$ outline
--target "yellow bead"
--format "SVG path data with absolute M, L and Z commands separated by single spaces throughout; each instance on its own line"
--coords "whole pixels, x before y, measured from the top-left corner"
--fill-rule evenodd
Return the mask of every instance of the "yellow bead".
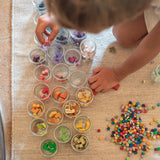
M 102 140 L 104 138 L 100 137 L 99 136 L 99 140 Z

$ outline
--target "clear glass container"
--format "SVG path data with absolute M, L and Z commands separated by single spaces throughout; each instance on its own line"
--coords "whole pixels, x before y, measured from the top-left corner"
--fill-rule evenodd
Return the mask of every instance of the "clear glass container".
M 85 60 L 89 60 L 93 58 L 96 53 L 96 43 L 93 41 L 89 39 L 86 39 L 82 41 L 80 45 L 80 51 L 82 56 Z
M 78 89 L 76 93 L 76 98 L 78 102 L 81 106 L 85 107 L 89 106 L 92 102 L 94 98 L 94 97 L 93 93 L 91 89 L 87 87 L 83 87 L 79 89 Z
M 71 127 L 69 127 L 65 125 L 60 125 L 56 127 L 54 131 L 54 136 L 57 142 L 62 143 L 66 143 L 70 141 L 72 136 L 72 132 L 70 128 Z
M 44 65 L 40 65 L 36 67 L 34 71 L 35 77 L 35 78 L 38 82 L 45 83 L 49 83 L 51 80 L 51 76 L 52 78 L 51 73 L 51 72 L 48 66 Z
M 153 82 L 157 83 L 158 82 L 159 84 L 160 80 L 160 65 L 159 65 L 154 69 L 156 70 L 153 70 L 152 74 L 152 78 Z
M 35 8 L 36 7 L 41 15 L 42 14 L 44 14 L 42 13 L 47 12 L 47 9 L 46 8 L 43 0 L 32 0 L 32 2 Z
M 35 25 L 37 25 L 39 17 L 47 13 L 47 11 L 45 12 L 43 12 L 43 14 L 39 12 L 36 12 L 35 16 L 34 17 L 34 21 Z
M 51 45 L 48 49 L 47 54 L 52 64 L 53 63 L 54 64 L 63 63 L 64 59 L 64 49 L 62 45 L 58 44 L 55 44 Z
M 63 114 L 61 110 L 57 108 L 53 107 L 49 109 L 48 108 L 46 115 L 47 123 L 50 125 L 58 125 L 62 123 L 63 119 Z
M 42 155 L 48 158 L 52 157 L 52 156 L 56 155 L 56 154 L 58 151 L 58 145 L 55 140 L 51 139 L 46 139 L 42 141 L 40 145 L 40 151 Z
M 28 103 L 28 108 L 27 106 L 28 110 L 28 114 L 32 117 L 34 118 L 38 118 L 42 117 L 45 113 L 45 107 L 44 103 L 36 99 L 34 100 L 33 100 Z
M 51 92 L 48 85 L 46 84 L 41 83 L 37 85 L 34 87 L 34 93 L 35 97 L 41 100 L 41 101 L 45 101 L 48 100 L 51 95 Z
M 47 64 L 46 56 L 46 52 L 42 49 L 40 48 L 36 48 L 32 50 L 31 51 L 29 54 L 29 60 L 32 64 L 37 65 L 43 64 Z
M 64 55 L 64 59 L 66 64 L 74 66 L 76 65 L 80 65 L 81 59 L 81 55 L 79 51 L 80 50 L 74 49 L 70 49 L 66 51 Z
M 68 44 L 68 41 L 70 36 L 68 30 L 67 30 L 63 28 L 62 28 L 57 35 L 55 39 L 56 42 L 61 44 L 64 45 Z
M 69 93 L 66 88 L 62 87 L 63 86 L 59 86 L 55 88 L 52 90 L 52 97 L 55 102 L 61 105 L 65 103 L 65 101 L 66 103 L 69 97 Z
M 60 63 L 58 64 L 56 64 L 53 68 L 52 72 L 53 76 L 54 79 L 59 82 L 64 82 L 68 80 L 69 74 L 69 68 L 66 64 Z
M 81 110 L 80 106 L 77 101 L 73 100 L 68 100 L 67 102 L 63 104 L 63 112 L 66 117 L 71 118 L 75 118 L 79 115 Z
M 71 30 L 70 33 L 70 41 L 75 47 L 79 47 L 82 40 L 86 39 L 87 35 L 87 33 L 85 32 L 80 32 L 76 30 Z
M 45 136 L 43 135 L 47 134 L 47 128 L 48 130 L 47 124 L 44 119 L 38 118 L 37 119 L 33 119 L 30 124 L 30 128 L 33 135 L 38 136 Z
M 77 152 L 83 152 L 87 150 L 89 145 L 89 140 L 87 136 L 83 134 L 77 134 L 74 136 L 73 137 L 71 141 L 71 145 L 74 151 L 75 150 Z
M 77 89 L 81 88 L 82 87 L 86 84 L 87 80 L 87 74 L 86 76 L 85 72 L 77 70 L 77 71 L 72 72 L 69 78 L 70 83 L 72 86 L 73 87 Z
M 76 117 L 73 124 L 76 131 L 80 132 L 81 133 L 87 132 L 91 127 L 91 122 L 88 116 L 83 115 L 79 115 L 81 116 Z

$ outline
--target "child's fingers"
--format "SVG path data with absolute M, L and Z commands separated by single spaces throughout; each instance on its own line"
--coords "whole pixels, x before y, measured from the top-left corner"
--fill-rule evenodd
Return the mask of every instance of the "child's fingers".
M 97 92 L 101 92 L 103 89 L 103 87 L 101 86 L 98 87 L 94 90 Z
M 100 84 L 96 82 L 95 82 L 91 84 L 90 87 L 95 90 L 100 86 Z M 97 92 L 97 91 L 96 90 L 96 92 Z
M 90 77 L 88 81 L 89 83 L 90 84 L 91 84 L 97 81 L 98 78 L 97 75 L 93 75 L 95 76 Z
M 56 26 L 52 27 L 54 26 L 48 26 L 51 28 L 52 32 L 51 31 L 49 38 L 48 36 L 49 41 L 53 41 L 54 39 L 57 35 L 60 30 L 60 28 Z
M 93 73 L 94 75 L 101 71 L 102 67 L 98 67 L 98 68 L 93 69 Z
M 42 26 L 38 25 L 37 24 L 36 31 L 35 30 L 38 41 L 42 44 L 46 43 L 45 42 L 45 38 L 44 40 L 43 34 L 45 30 L 46 29 Z

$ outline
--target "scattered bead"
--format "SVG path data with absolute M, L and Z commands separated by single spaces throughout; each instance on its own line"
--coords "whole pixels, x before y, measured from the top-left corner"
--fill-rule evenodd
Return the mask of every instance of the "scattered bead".
M 101 132 L 101 130 L 99 129 L 97 129 L 97 132 Z
M 99 136 L 99 140 L 102 140 L 104 138 L 100 137 Z

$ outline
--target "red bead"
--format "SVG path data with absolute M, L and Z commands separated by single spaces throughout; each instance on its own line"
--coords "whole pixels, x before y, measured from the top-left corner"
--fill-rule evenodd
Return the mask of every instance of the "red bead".
M 101 132 L 101 130 L 99 129 L 97 129 L 97 132 Z
M 119 89 L 120 85 L 121 84 L 117 84 L 117 85 L 112 88 L 112 89 L 117 90 Z
M 93 88 L 92 91 L 95 96 L 96 94 L 97 96 L 98 92 L 96 92 Z

